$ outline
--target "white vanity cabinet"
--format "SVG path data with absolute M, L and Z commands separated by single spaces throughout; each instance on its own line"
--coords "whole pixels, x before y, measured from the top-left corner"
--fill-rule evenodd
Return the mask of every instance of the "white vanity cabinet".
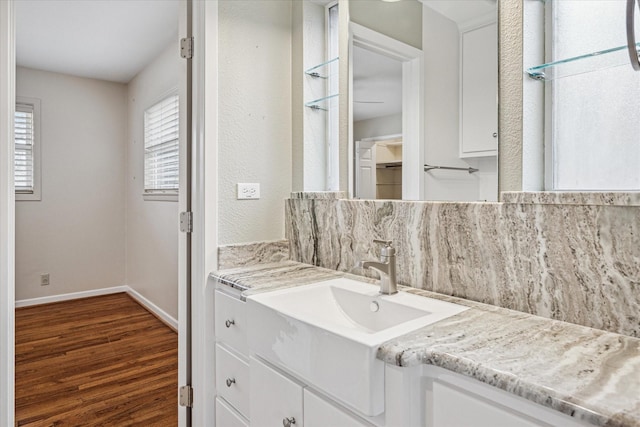
M 359 419 L 321 397 L 306 387 L 295 379 L 252 356 L 250 360 L 251 382 L 251 427 L 281 426 L 292 427 L 326 427 L 330 426 L 351 427 L 371 427 L 371 425 Z
M 480 427 L 508 427 L 512 426 L 531 427 L 550 427 L 554 426 L 573 427 L 585 427 L 589 425 L 559 412 L 465 376 L 437 367 L 425 365 L 408 368 L 387 365 L 385 374 L 387 382 L 386 393 L 386 426 L 461 427 L 469 426 Z
M 215 294 L 216 374 L 216 425 L 223 427 L 249 427 L 248 419 L 250 412 L 250 377 L 246 323 L 246 304 L 240 300 L 240 294 L 231 289 L 223 291 L 218 289 Z
M 303 411 L 303 386 L 291 378 L 271 368 L 252 356 L 250 362 L 250 367 L 252 383 L 251 392 L 251 411 L 252 427 L 273 426 L 279 426 L 300 427 L 304 426 Z
M 498 89 L 498 72 L 497 41 L 497 25 L 495 21 L 461 29 L 460 36 L 460 158 L 493 156 L 497 155 L 498 143 L 498 107 L 497 103 Z
M 330 426 L 353 427 L 370 427 L 372 425 L 356 418 L 350 414 L 342 410 L 308 389 L 304 389 L 304 407 L 305 427 L 325 427 Z
M 246 305 L 228 292 L 216 291 L 216 426 L 351 427 L 488 427 L 513 426 L 536 427 L 587 427 L 586 423 L 498 388 L 436 366 L 420 364 L 401 367 L 375 359 L 380 344 L 376 342 L 363 350 L 355 345 L 362 343 L 347 335 L 340 336 L 330 330 L 333 324 L 328 322 L 311 330 L 310 313 L 320 304 L 328 286 L 333 286 L 333 299 L 339 282 L 345 285 L 345 280 L 332 279 L 323 283 L 254 295 L 248 298 Z M 368 407 L 351 397 L 376 390 L 376 412 L 366 412 Z M 439 307 L 440 301 L 432 300 L 428 316 L 449 314 L 453 307 Z M 393 301 L 406 314 L 410 301 L 400 293 Z M 349 302 L 357 301 L 352 295 L 362 286 L 370 293 L 370 285 L 350 285 Z M 367 360 L 381 364 L 381 371 L 367 367 Z M 538 397 L 542 401 L 549 398 L 543 389 L 535 389 L 530 392 L 544 393 Z M 375 288 L 373 297 L 363 292 L 365 303 L 378 296 Z M 340 313 L 336 309 L 329 314 L 334 322 Z M 460 368 L 469 368 L 468 361 L 462 358 Z M 372 383 L 370 378 L 381 378 L 380 383 Z M 332 351 L 320 353 L 329 344 Z M 378 302 L 367 307 L 381 308 Z M 358 393 L 339 393 L 351 389 Z M 367 356 L 371 347 L 374 356 Z

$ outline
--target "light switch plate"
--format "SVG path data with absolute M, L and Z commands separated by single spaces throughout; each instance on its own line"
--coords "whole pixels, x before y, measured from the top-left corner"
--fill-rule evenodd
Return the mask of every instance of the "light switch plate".
M 260 183 L 238 183 L 237 188 L 237 200 L 256 199 L 260 198 Z

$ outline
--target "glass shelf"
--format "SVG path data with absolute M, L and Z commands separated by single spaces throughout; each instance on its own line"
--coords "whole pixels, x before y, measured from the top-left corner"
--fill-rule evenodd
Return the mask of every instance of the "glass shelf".
M 316 110 L 328 111 L 331 106 L 332 100 L 336 99 L 340 94 L 334 94 L 328 96 L 311 101 L 305 103 L 304 105 L 309 108 Z
M 340 59 L 337 57 L 323 63 L 310 68 L 304 71 L 304 73 L 314 78 L 328 79 L 331 73 L 330 70 L 330 66 L 338 61 Z
M 557 61 L 544 64 L 526 69 L 525 71 L 530 78 L 543 81 L 549 81 L 571 76 L 597 71 L 629 64 L 628 46 L 624 45 Z M 640 42 L 636 44 L 636 51 L 640 46 Z

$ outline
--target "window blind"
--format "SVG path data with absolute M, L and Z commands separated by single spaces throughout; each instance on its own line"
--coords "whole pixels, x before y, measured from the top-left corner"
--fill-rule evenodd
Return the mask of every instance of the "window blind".
M 34 192 L 34 143 L 35 139 L 34 128 L 34 106 L 26 104 L 17 104 L 14 119 L 14 137 L 15 145 L 14 168 L 14 175 L 15 189 L 16 193 L 31 194 Z
M 179 104 L 177 95 L 172 95 L 146 110 L 144 116 L 144 150 L 145 154 L 144 167 L 145 184 L 144 188 L 146 193 L 159 192 L 173 192 L 178 190 L 179 186 Z

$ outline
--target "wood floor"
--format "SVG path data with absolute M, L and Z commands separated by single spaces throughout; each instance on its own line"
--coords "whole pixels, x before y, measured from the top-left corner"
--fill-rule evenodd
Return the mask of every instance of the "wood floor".
M 16 309 L 16 423 L 21 426 L 177 426 L 177 362 L 178 343 L 175 333 L 124 293 Z

